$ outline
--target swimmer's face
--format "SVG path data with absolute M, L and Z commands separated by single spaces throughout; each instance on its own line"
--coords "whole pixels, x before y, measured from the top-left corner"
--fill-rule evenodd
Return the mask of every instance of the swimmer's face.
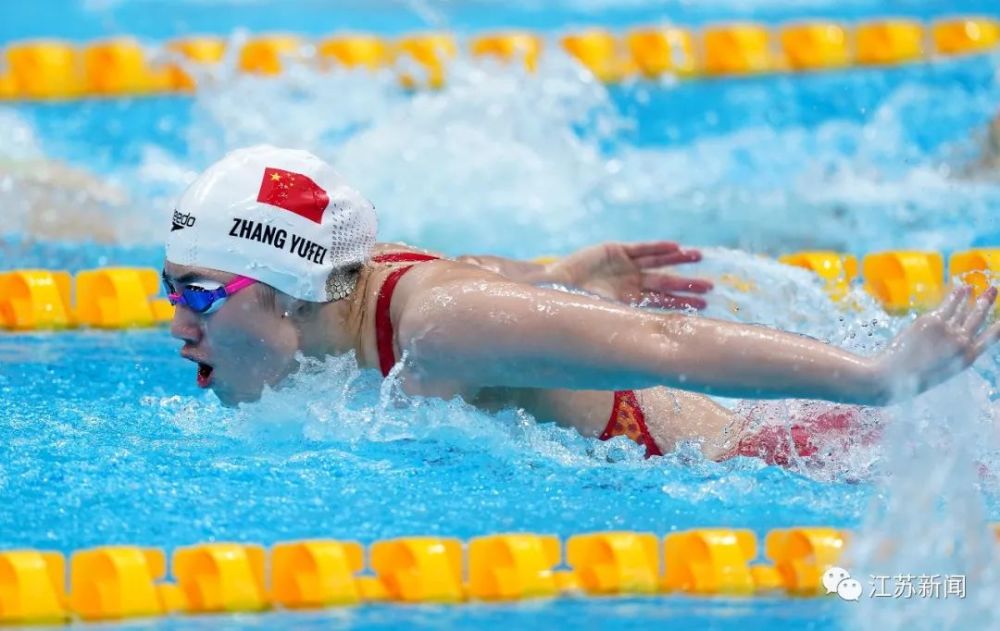
M 294 356 L 299 347 L 299 336 L 294 324 L 266 299 L 264 286 L 255 284 L 227 298 L 219 308 L 207 315 L 198 314 L 183 306 L 177 306 L 170 330 L 173 336 L 185 342 L 181 350 L 182 356 L 198 365 L 192 376 L 201 388 L 211 388 L 226 406 L 258 399 L 265 385 L 275 385 L 294 370 L 296 363 Z M 214 270 L 178 265 L 167 262 L 164 268 L 166 279 L 176 290 L 187 284 L 224 284 L 233 280 L 235 275 Z

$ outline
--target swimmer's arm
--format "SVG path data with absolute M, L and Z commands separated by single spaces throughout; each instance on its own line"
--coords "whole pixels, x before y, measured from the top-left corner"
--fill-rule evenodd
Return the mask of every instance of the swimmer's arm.
M 605 390 L 634 389 L 663 385 L 714 395 L 749 398 L 814 398 L 871 404 L 880 397 L 871 360 L 809 338 L 768 328 L 671 313 L 637 310 L 581 296 L 501 281 L 460 282 L 416 292 L 408 298 L 398 328 L 400 348 L 408 353 L 416 370 L 428 378 L 462 379 L 471 385 Z
M 618 390 L 662 385 L 709 394 L 745 398 L 807 398 L 868 405 L 883 405 L 892 399 L 900 379 L 916 379 L 918 392 L 957 373 L 1000 337 L 1000 324 L 980 335 L 953 340 L 937 311 L 920 318 L 878 357 L 863 357 L 808 337 L 764 327 L 661 312 L 646 312 L 551 290 L 504 282 L 485 281 L 460 281 L 412 293 L 400 321 L 398 343 L 411 359 L 417 376 L 463 381 L 474 386 L 496 386 Z M 984 317 L 996 294 L 976 305 L 976 318 Z
M 702 279 L 689 278 L 666 272 L 665 268 L 701 261 L 701 252 L 695 249 L 686 249 L 671 240 L 634 243 L 609 242 L 587 247 L 560 259 L 530 262 L 513 260 L 492 256 L 465 256 L 458 259 L 501 275 L 514 281 L 537 285 L 551 284 L 582 290 L 606 299 L 637 305 L 674 309 L 704 309 L 707 303 L 702 295 L 712 290 L 712 283 Z

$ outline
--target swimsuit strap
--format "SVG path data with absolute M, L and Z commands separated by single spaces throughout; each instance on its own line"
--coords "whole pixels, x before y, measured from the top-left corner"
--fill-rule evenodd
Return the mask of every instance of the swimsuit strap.
M 377 297 L 375 317 L 376 339 L 380 370 L 384 376 L 388 376 L 389 372 L 396 363 L 396 359 L 393 345 L 394 333 L 390 310 L 393 293 L 397 284 L 404 274 L 410 270 L 417 263 L 438 260 L 439 257 L 418 253 L 402 252 L 374 256 L 371 260 L 377 263 L 385 263 L 408 262 L 413 264 L 401 267 L 392 271 L 381 286 Z
M 613 437 L 624 434 L 637 443 L 646 448 L 646 457 L 664 455 L 649 432 L 646 421 L 644 412 L 633 390 L 614 391 L 614 401 L 610 417 L 607 426 L 599 438 L 603 440 L 608 440 Z

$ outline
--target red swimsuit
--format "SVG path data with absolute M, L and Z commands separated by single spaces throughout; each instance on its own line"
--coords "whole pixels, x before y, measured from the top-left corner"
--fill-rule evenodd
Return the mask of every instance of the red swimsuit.
M 646 421 L 644 412 L 633 390 L 614 391 L 614 402 L 608 423 L 604 431 L 600 436 L 600 440 L 607 440 L 613 437 L 624 434 L 640 445 L 645 446 L 647 457 L 664 455 L 649 432 Z
M 392 271 L 381 286 L 377 297 L 375 318 L 376 338 L 380 369 L 383 376 L 387 376 L 396 362 L 394 347 L 394 332 L 390 310 L 392 297 L 396 286 L 403 275 L 416 264 L 439 259 L 431 255 L 407 252 L 387 254 L 374 256 L 372 260 L 377 263 L 411 263 Z M 646 447 L 646 457 L 663 454 L 649 433 L 644 413 L 633 390 L 624 390 L 614 392 L 614 400 L 610 418 L 604 431 L 600 436 L 600 440 L 607 440 L 613 437 L 624 434 L 639 444 Z

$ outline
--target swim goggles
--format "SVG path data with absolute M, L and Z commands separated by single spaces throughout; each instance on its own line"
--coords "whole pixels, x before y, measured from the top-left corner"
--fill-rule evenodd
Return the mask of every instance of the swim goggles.
M 205 315 L 210 314 L 218 310 L 227 298 L 257 282 L 247 277 L 238 276 L 226 285 L 215 288 L 208 288 L 192 283 L 184 285 L 179 292 L 175 292 L 164 271 L 162 278 L 169 302 L 175 306 L 183 306 L 196 313 Z

